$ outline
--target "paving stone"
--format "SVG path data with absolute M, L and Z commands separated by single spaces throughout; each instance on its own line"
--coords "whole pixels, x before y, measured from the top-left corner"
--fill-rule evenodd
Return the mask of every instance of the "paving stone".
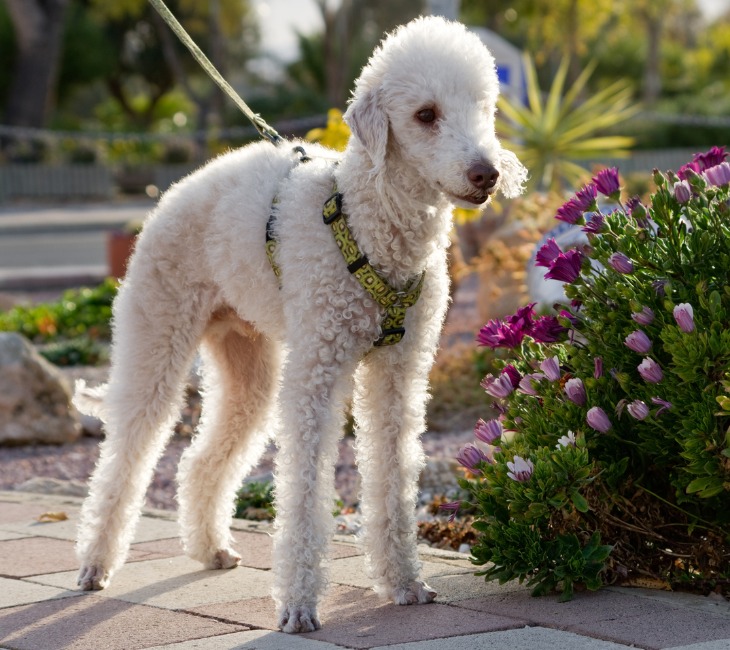
M 358 556 L 334 560 L 330 563 L 329 576 L 330 581 L 335 583 L 364 588 L 372 588 L 373 582 L 366 574 L 364 557 Z M 420 575 L 427 582 L 433 577 L 446 575 L 471 573 L 473 571 L 465 567 L 453 566 L 444 563 L 424 561 Z
M 0 541 L 3 541 L 23 538 L 25 536 L 22 534 L 8 531 L 0 530 Z
M 187 641 L 182 643 L 153 647 L 148 650 L 275 650 L 342 650 L 341 646 L 337 646 L 324 642 L 309 639 L 302 635 L 292 635 L 266 630 L 253 630 L 249 631 L 223 635 L 205 639 Z
M 527 589 L 523 585 L 519 585 L 516 581 L 502 585 L 495 581 L 486 582 L 483 577 L 475 575 L 471 572 L 462 574 L 441 576 L 428 578 L 428 583 L 438 594 L 436 601 L 440 603 L 456 603 L 460 601 L 475 599 L 487 599 L 507 593 L 514 592 L 522 592 Z
M 68 590 L 32 583 L 22 580 L 4 578 L 0 577 L 0 609 L 57 598 L 61 598 L 78 595 L 81 592 L 73 592 Z
M 691 645 L 671 646 L 671 650 L 728 650 L 730 647 L 730 639 L 722 639 L 724 640 L 711 641 L 689 644 Z
M 324 627 L 320 630 L 307 634 L 306 638 L 319 640 L 351 648 L 367 648 L 388 643 L 402 643 L 448 635 L 460 635 L 525 626 L 525 620 L 488 615 L 437 604 L 414 606 L 398 606 L 382 601 L 373 591 L 343 586 L 333 586 L 327 593 L 320 607 L 319 614 Z M 274 602 L 270 597 L 198 607 L 191 611 L 203 615 L 251 626 L 275 630 L 277 626 Z
M 489 633 L 423 641 L 416 643 L 399 644 L 376 647 L 371 650 L 530 650 L 622 650 L 629 646 L 584 637 L 571 633 L 536 627 Z
M 204 604 L 262 597 L 270 593 L 272 576 L 270 572 L 243 567 L 227 570 L 204 570 L 201 564 L 186 557 L 180 556 L 171 558 L 143 561 L 126 564 L 113 576 L 110 587 L 95 593 L 106 598 L 115 598 L 129 602 L 152 605 L 167 609 L 188 609 Z M 32 577 L 32 581 L 68 589 L 76 586 L 76 571 Z
M 16 503 L 3 501 L 0 510 L 0 525 L 3 529 L 7 529 L 6 524 L 17 523 L 31 523 L 35 521 L 37 517 L 48 509 L 42 505 L 36 504 Z
M 78 513 L 68 513 L 69 519 L 60 522 L 46 523 L 40 523 L 26 517 L 22 522 L 11 523 L 2 526 L 3 530 L 29 535 L 39 535 L 72 541 L 76 540 L 78 521 Z M 177 522 L 155 517 L 143 516 L 138 523 L 133 541 L 134 543 L 178 537 L 179 533 Z M 45 510 L 41 509 L 37 514 L 41 514 Z
M 134 650 L 183 641 L 246 630 L 243 626 L 224 623 L 196 616 L 87 594 L 81 597 L 47 601 L 0 611 L 0 629 L 4 633 L 1 642 L 15 650 L 103 650 Z
M 654 590 L 642 588 L 608 587 L 607 591 L 634 597 L 645 598 L 660 602 L 670 607 L 700 610 L 712 614 L 730 616 L 730 601 L 725 600 L 722 596 L 715 594 L 707 596 L 683 592 Z
M 626 644 L 635 644 L 644 648 L 657 649 L 707 640 L 730 639 L 730 616 L 713 614 L 701 610 L 683 607 L 681 599 L 675 601 L 635 596 L 625 591 L 603 590 L 596 592 L 578 593 L 572 601 L 560 604 L 556 595 L 532 598 L 527 591 L 519 592 L 497 593 L 491 596 L 455 602 L 455 606 L 501 615 L 517 612 L 532 624 L 565 630 Z
M 70 541 L 44 537 L 33 537 L 0 542 L 0 575 L 22 577 L 74 570 L 78 569 L 79 565 L 74 549 L 74 543 Z M 132 549 L 128 561 L 166 557 L 162 554 L 140 549 Z

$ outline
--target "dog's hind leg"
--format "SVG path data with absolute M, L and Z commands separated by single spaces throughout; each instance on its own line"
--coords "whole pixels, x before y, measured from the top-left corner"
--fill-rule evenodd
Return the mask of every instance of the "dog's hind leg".
M 272 406 L 275 400 L 280 370 L 280 345 L 259 333 L 251 324 L 241 320 L 232 309 L 222 309 L 214 314 L 203 337 L 204 405 L 201 425 L 190 446 L 182 457 L 178 474 L 179 519 L 186 553 L 209 568 L 233 568 L 241 558 L 232 550 L 230 529 L 235 493 L 241 481 L 260 457 L 270 436 Z
M 203 288 L 163 286 L 156 272 L 146 277 L 138 277 L 122 286 L 114 306 L 114 339 L 110 380 L 103 407 L 106 436 L 100 447 L 100 457 L 90 481 L 89 494 L 82 506 L 76 548 L 81 564 L 78 583 L 83 590 L 102 589 L 107 585 L 111 576 L 124 562 L 155 465 L 179 413 L 183 382 L 211 309 L 212 291 Z

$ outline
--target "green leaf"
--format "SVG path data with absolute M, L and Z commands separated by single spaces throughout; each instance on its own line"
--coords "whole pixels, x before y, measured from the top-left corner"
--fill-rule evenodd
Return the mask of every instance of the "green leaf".
M 586 513 L 590 510 L 589 505 L 586 499 L 577 491 L 572 491 L 571 494 L 571 500 L 575 508 L 580 512 Z

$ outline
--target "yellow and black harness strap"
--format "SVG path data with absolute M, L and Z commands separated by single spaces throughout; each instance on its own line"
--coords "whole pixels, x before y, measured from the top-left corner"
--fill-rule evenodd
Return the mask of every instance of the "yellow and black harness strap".
M 324 223 L 330 226 L 334 237 L 346 263 L 349 272 L 354 276 L 369 295 L 385 310 L 381 324 L 381 336 L 373 345 L 378 346 L 385 346 L 398 343 L 405 333 L 404 324 L 407 308 L 413 306 L 419 299 L 423 284 L 425 272 L 413 281 L 409 288 L 400 292 L 393 289 L 384 279 L 380 277 L 367 258 L 360 250 L 347 224 L 346 217 L 342 210 L 342 193 L 336 192 L 324 203 L 323 214 Z

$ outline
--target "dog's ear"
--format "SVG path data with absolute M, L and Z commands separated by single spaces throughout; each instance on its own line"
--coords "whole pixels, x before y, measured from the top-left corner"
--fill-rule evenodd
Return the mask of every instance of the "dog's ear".
M 374 88 L 355 94 L 344 116 L 345 121 L 349 126 L 353 134 L 364 146 L 377 170 L 381 169 L 385 162 L 389 126 L 387 115 L 382 105 L 378 88 Z

